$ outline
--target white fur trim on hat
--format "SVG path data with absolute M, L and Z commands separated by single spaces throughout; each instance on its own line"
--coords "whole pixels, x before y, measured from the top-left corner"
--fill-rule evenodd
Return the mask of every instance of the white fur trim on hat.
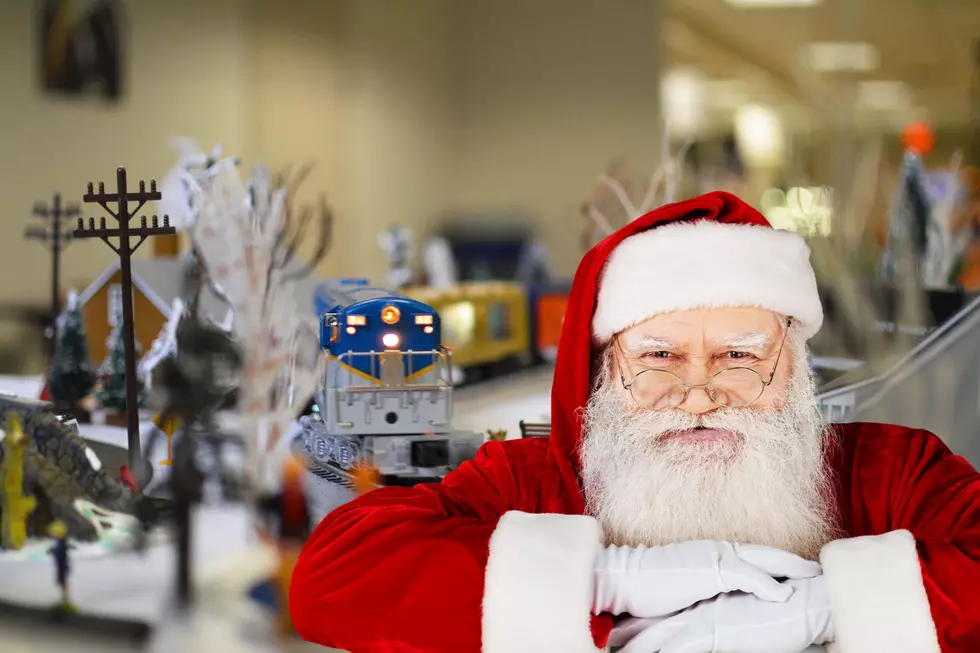
M 592 323 L 593 336 L 600 343 L 606 343 L 617 333 L 658 314 L 698 308 L 760 307 L 791 317 L 800 323 L 807 338 L 816 334 L 822 324 L 823 314 L 814 273 L 809 260 L 811 250 L 799 234 L 755 225 L 729 224 L 700 220 L 656 227 L 625 239 L 612 253 L 602 273 L 596 311 Z

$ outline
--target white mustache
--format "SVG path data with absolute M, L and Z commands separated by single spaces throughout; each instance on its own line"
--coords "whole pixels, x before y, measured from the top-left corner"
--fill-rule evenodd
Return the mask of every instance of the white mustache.
M 680 409 L 654 410 L 646 410 L 628 413 L 624 420 L 625 429 L 635 433 L 640 433 L 653 440 L 660 439 L 669 435 L 701 428 L 722 430 L 743 436 L 748 435 L 759 421 L 771 415 L 776 411 L 740 407 L 721 409 L 701 415 L 696 415 Z

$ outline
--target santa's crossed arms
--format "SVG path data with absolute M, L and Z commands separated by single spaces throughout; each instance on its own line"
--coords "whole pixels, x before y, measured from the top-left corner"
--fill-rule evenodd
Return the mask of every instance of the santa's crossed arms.
M 358 653 L 408 651 L 447 653 L 586 653 L 617 646 L 629 653 L 793 653 L 817 644 L 842 653 L 980 653 L 980 475 L 931 433 L 881 424 L 826 425 L 819 420 L 805 343 L 821 326 L 822 313 L 807 246 L 797 235 L 773 230 L 759 214 L 732 195 L 715 193 L 658 209 L 632 222 L 587 253 L 575 277 L 555 371 L 550 439 L 487 443 L 475 458 L 437 484 L 375 490 L 329 514 L 313 534 L 293 576 L 290 603 L 296 628 L 305 639 Z

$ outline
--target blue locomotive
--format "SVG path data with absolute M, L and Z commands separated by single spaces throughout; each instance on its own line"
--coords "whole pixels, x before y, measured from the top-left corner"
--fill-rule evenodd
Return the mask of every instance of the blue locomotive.
M 371 287 L 365 279 L 337 279 L 319 284 L 315 294 L 315 306 L 320 319 L 320 346 L 328 355 L 328 363 L 316 399 L 316 410 L 303 418 L 302 448 L 313 472 L 333 484 L 351 488 L 351 471 L 359 464 L 366 464 L 380 470 L 385 484 L 408 484 L 436 480 L 475 454 L 484 439 L 481 434 L 452 430 L 452 393 L 450 352 L 442 346 L 440 317 L 431 306 L 386 289 Z

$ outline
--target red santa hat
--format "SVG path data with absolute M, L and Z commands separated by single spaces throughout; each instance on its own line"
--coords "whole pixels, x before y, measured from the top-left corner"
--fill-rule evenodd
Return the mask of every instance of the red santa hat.
M 795 318 L 808 338 L 819 330 L 823 316 L 808 246 L 797 233 L 775 230 L 759 212 L 730 193 L 716 192 L 664 206 L 635 219 L 588 251 L 578 267 L 569 298 L 556 365 L 552 395 L 552 444 L 567 455 L 571 452 L 576 466 L 580 424 L 577 410 L 587 402 L 591 381 L 593 346 L 606 344 L 616 333 L 658 314 L 689 309 L 715 307 L 760 307 Z

